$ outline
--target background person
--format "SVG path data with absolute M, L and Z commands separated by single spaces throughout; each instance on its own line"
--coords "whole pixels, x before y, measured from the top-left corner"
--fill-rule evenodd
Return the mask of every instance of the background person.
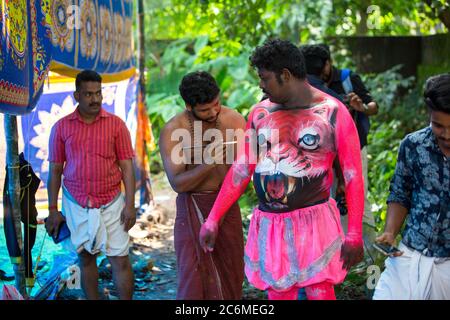
M 395 173 L 391 182 L 386 221 L 384 233 L 377 238 L 377 242 L 393 245 L 406 219 L 406 224 L 399 247 L 402 252 L 396 254 L 385 261 L 386 268 L 379 279 L 373 296 L 373 300 L 441 299 L 450 300 L 450 74 L 441 74 L 428 79 L 425 86 L 424 97 L 430 116 L 430 126 L 410 134 L 405 137 L 400 146 Z
M 198 235 L 201 225 L 208 216 L 224 178 L 230 166 L 226 162 L 224 149 L 221 142 L 227 141 L 226 129 L 233 130 L 245 129 L 245 120 L 239 113 L 222 105 L 220 101 L 220 90 L 214 78 L 208 72 L 198 71 L 185 75 L 179 87 L 180 93 L 186 105 L 186 110 L 172 118 L 162 129 L 159 142 L 164 168 L 171 186 L 178 194 L 176 202 L 177 209 L 174 232 L 178 282 L 177 299 L 187 300 L 222 299 L 241 299 L 244 274 L 243 255 L 243 230 L 240 209 L 237 203 L 227 209 L 228 213 L 221 225 L 223 231 L 217 240 L 218 251 L 211 253 L 204 253 L 199 244 Z M 188 141 L 182 141 L 189 150 L 190 157 L 181 162 L 174 160 L 173 154 L 180 142 L 173 138 L 174 133 L 183 131 L 187 133 Z M 208 129 L 218 131 L 220 139 L 211 143 L 203 140 L 203 135 Z M 212 161 L 206 161 L 203 156 L 209 149 L 217 152 L 211 152 Z M 192 162 L 199 156 L 199 163 Z M 195 126 L 202 132 L 194 132 Z
M 132 159 L 134 155 L 130 134 L 124 122 L 118 117 L 102 109 L 102 92 L 100 75 L 94 71 L 84 70 L 77 75 L 74 96 L 79 105 L 73 113 L 61 119 L 52 127 L 49 144 L 49 159 L 50 164 L 48 181 L 49 215 L 45 226 L 50 235 L 57 235 L 62 222 L 66 219 L 71 235 L 71 241 L 77 249 L 81 274 L 81 284 L 87 299 L 99 299 L 98 286 L 98 271 L 95 257 L 100 251 L 106 255 L 111 264 L 113 277 L 120 299 L 131 299 L 133 294 L 134 279 L 128 255 L 129 251 L 129 237 L 128 232 L 136 222 L 135 197 L 135 180 Z M 58 210 L 57 205 L 58 193 L 62 186 L 62 215 Z M 121 192 L 121 181 L 125 187 L 125 197 Z

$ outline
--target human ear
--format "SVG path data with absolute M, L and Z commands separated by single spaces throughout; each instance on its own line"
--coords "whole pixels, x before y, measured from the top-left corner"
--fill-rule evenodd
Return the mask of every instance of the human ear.
M 284 81 L 289 81 L 291 79 L 292 75 L 290 71 L 286 68 L 283 68 L 282 72 L 281 73 L 281 79 Z

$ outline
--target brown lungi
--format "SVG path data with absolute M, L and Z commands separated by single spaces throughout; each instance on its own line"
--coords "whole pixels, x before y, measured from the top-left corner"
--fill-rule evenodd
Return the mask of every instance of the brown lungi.
M 174 234 L 177 259 L 178 286 L 177 299 L 184 300 L 199 300 L 242 299 L 242 285 L 244 277 L 244 253 L 243 230 L 240 209 L 237 202 L 230 208 L 219 227 L 219 233 L 212 253 L 205 253 L 199 245 L 199 233 L 202 222 L 207 218 L 217 196 L 217 192 L 204 192 L 200 193 L 180 193 L 177 198 L 177 211 Z

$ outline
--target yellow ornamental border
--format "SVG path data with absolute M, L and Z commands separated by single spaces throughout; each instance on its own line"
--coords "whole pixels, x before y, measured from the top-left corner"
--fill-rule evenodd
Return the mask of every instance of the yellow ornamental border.
M 131 78 L 133 76 L 136 74 L 136 69 L 137 68 L 133 67 L 126 70 L 116 73 L 112 74 L 104 73 L 100 73 L 103 83 L 116 82 Z M 73 80 L 76 76 L 81 70 L 72 68 L 58 62 L 52 61 L 50 64 L 50 71 L 58 73 L 58 74 L 66 76 L 71 78 L 67 79 L 67 82 L 73 82 Z

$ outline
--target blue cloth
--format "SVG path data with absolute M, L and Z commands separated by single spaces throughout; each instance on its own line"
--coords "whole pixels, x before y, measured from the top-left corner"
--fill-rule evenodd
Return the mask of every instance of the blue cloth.
M 332 67 L 332 75 L 328 87 L 342 97 L 348 94 L 345 89 L 343 83 L 343 79 L 350 77 L 351 88 L 353 92 L 357 94 L 361 98 L 363 102 L 367 104 L 373 101 L 372 97 L 370 93 L 362 81 L 361 77 L 357 74 L 347 69 L 340 70 L 335 67 Z M 352 109 L 351 114 L 355 122 L 357 128 L 360 141 L 360 147 L 361 149 L 368 144 L 367 138 L 370 127 L 370 122 L 368 116 L 361 112 Z
M 51 31 L 45 23 L 45 15 L 41 7 L 41 0 L 28 0 L 26 1 L 17 1 L 1 2 L 5 5 L 0 6 L 0 29 L 2 33 L 0 37 L 0 112 L 9 114 L 22 115 L 32 111 L 42 93 L 44 81 L 48 71 L 51 58 L 52 49 L 49 35 Z
M 47 10 L 52 18 L 47 21 L 52 30 L 53 59 L 57 63 L 74 70 L 75 74 L 81 69 L 91 69 L 103 75 L 111 75 L 128 70 L 135 65 L 132 47 L 133 5 L 133 0 L 115 0 L 77 1 L 53 1 L 48 2 L 51 6 L 43 6 L 43 9 Z
M 450 159 L 445 157 L 438 145 L 435 137 L 430 127 L 428 127 L 407 135 L 401 143 L 395 173 L 390 185 L 390 194 L 387 201 L 397 203 L 408 209 L 408 214 L 405 228 L 402 237 L 402 242 L 409 247 L 416 250 L 429 257 L 450 257 Z

